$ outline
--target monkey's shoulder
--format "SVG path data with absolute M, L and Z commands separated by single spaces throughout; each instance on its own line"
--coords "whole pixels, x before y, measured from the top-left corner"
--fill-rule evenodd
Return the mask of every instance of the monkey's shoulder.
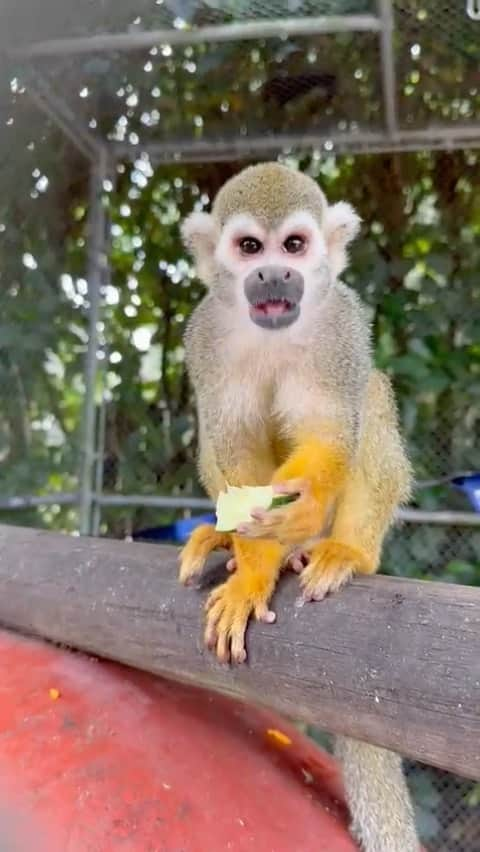
M 368 309 L 357 294 L 341 282 L 337 282 L 332 292 L 329 296 L 313 327 L 312 352 L 316 369 L 321 373 L 334 371 L 338 384 L 344 380 L 348 382 L 353 374 L 361 374 L 363 382 L 372 368 L 372 354 L 371 321 Z
M 337 281 L 333 290 L 331 304 L 333 314 L 346 320 L 351 324 L 354 324 L 357 329 L 362 329 L 364 334 L 369 336 L 371 331 L 372 317 L 371 309 L 361 298 L 358 293 L 341 281 Z
M 186 325 L 184 336 L 184 341 L 187 363 L 192 360 L 192 358 L 205 356 L 212 347 L 212 341 L 216 332 L 215 323 L 215 314 L 211 301 L 211 297 L 207 294 L 195 308 L 192 313 Z

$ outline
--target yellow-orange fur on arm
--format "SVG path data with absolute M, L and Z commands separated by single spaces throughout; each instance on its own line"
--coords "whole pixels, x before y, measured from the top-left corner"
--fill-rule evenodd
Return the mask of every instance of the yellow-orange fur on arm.
M 334 509 L 336 499 L 344 487 L 348 473 L 348 454 L 341 444 L 311 436 L 307 436 L 300 441 L 285 462 L 278 467 L 271 480 L 281 491 L 283 484 L 288 492 L 298 491 L 300 496 L 293 502 L 277 509 L 254 512 L 254 522 L 240 526 L 238 531 L 250 538 L 273 538 L 287 545 L 302 543 L 322 532 L 329 520 Z

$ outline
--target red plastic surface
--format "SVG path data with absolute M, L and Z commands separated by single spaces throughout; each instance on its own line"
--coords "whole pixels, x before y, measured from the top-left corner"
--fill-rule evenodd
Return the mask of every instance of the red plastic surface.
M 3 850 L 11 852 L 225 852 L 351 852 L 357 849 L 348 835 L 340 782 L 334 761 L 287 724 L 268 713 L 204 692 L 175 684 L 115 665 L 0 632 L 0 836 Z

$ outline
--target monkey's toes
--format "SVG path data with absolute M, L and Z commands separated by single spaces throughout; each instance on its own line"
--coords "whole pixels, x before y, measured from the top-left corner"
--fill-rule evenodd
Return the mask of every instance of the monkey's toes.
M 223 549 L 230 550 L 232 546 L 232 539 L 228 534 L 218 533 L 213 525 L 209 524 L 205 524 L 198 527 L 194 530 L 187 543 L 180 553 L 180 562 L 179 579 L 181 583 L 188 585 L 196 575 L 201 573 L 208 557 L 214 550 Z
M 325 539 L 316 546 L 312 553 L 309 564 L 303 571 L 300 578 L 300 582 L 303 590 L 299 605 L 307 601 L 321 601 L 329 594 L 334 593 L 344 586 L 356 572 L 366 570 L 366 558 L 362 552 L 348 545 L 329 539 Z
M 302 572 L 309 562 L 310 556 L 308 552 L 297 547 L 293 552 L 291 552 L 285 561 L 283 568 L 286 570 L 291 570 L 298 574 Z
M 269 609 L 266 602 L 245 592 L 234 576 L 230 580 L 213 590 L 205 604 L 206 614 L 205 641 L 208 648 L 215 652 L 221 662 L 243 663 L 246 659 L 245 635 L 249 619 L 252 614 L 257 620 L 272 624 L 276 618 L 275 613 Z
M 226 663 L 230 661 L 240 663 L 246 661 L 245 634 L 250 609 L 245 601 L 237 599 L 236 589 L 232 589 L 228 581 L 212 592 L 206 602 L 206 613 L 205 642 L 208 648 L 216 653 L 219 660 Z
M 185 557 L 181 552 L 180 557 L 179 580 L 183 585 L 190 585 L 193 579 L 196 575 L 200 574 L 204 566 L 205 560 L 201 558 L 191 558 Z

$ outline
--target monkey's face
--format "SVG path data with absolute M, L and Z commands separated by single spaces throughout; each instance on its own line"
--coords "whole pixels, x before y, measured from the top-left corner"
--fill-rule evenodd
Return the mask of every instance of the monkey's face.
M 360 219 L 350 206 L 343 202 L 329 206 L 319 186 L 309 177 L 279 164 L 273 163 L 248 167 L 225 184 L 216 197 L 212 214 L 194 212 L 185 221 L 182 229 L 184 238 L 195 258 L 198 275 L 209 288 L 216 301 L 222 303 L 235 318 L 268 330 L 303 327 L 314 316 L 336 278 L 346 266 L 346 246 L 357 233 Z
M 327 247 L 323 236 L 313 217 L 305 211 L 290 215 L 276 227 L 263 225 L 251 214 L 240 214 L 233 216 L 224 227 L 215 252 L 216 261 L 227 273 L 236 295 L 236 302 L 248 310 L 249 319 L 258 326 L 267 329 L 283 329 L 295 323 L 300 317 L 304 299 L 308 302 L 311 289 L 315 288 L 318 297 L 328 283 Z

